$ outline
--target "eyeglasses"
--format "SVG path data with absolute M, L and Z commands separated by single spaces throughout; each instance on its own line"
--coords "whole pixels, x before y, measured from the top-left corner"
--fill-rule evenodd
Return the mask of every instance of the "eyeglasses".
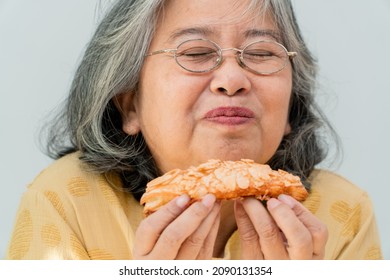
M 285 68 L 289 60 L 296 56 L 297 52 L 290 52 L 282 45 L 274 41 L 257 41 L 249 44 L 241 50 L 236 48 L 228 48 L 222 49 L 215 42 L 205 39 L 192 39 L 180 43 L 176 49 L 167 49 L 154 51 L 144 56 L 151 56 L 166 53 L 172 53 L 175 60 L 178 65 L 189 72 L 198 73 L 206 73 L 220 66 L 223 60 L 222 51 L 232 51 L 236 52 L 236 57 L 240 66 L 247 69 L 256 74 L 263 75 L 269 75 L 280 71 Z

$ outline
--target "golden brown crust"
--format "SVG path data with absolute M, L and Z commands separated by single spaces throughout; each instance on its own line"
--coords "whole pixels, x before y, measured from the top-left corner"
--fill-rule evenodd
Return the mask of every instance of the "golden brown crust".
M 149 182 L 147 186 L 146 191 L 142 197 L 140 203 L 144 205 L 144 213 L 147 215 L 154 212 L 174 198 L 183 194 L 188 194 L 193 201 L 200 200 L 205 194 L 210 193 L 215 195 L 217 199 L 234 199 L 247 196 L 254 196 L 259 199 L 266 200 L 272 197 L 277 197 L 281 194 L 287 194 L 300 201 L 306 199 L 308 193 L 301 182 L 300 178 L 282 170 L 273 170 L 267 165 L 259 164 L 251 160 L 244 159 L 239 161 L 233 161 L 211 160 L 196 167 L 191 167 L 186 170 L 175 169 Z

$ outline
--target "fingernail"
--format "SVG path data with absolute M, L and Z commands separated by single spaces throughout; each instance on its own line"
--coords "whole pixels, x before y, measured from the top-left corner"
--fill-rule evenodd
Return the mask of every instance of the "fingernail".
M 189 196 L 187 195 L 182 195 L 176 199 L 176 205 L 181 208 L 182 208 L 186 207 L 190 200 Z
M 202 198 L 202 204 L 203 204 L 207 207 L 209 208 L 212 207 L 212 206 L 215 202 L 216 201 L 216 197 L 215 196 L 211 194 L 208 194 Z
M 267 207 L 268 209 L 272 209 L 275 208 L 281 204 L 282 203 L 278 200 L 274 198 L 272 198 L 268 200 L 267 203 Z
M 293 208 L 294 207 L 296 202 L 295 201 L 293 198 L 287 195 L 282 194 L 278 196 L 278 199 L 289 206 L 291 208 Z

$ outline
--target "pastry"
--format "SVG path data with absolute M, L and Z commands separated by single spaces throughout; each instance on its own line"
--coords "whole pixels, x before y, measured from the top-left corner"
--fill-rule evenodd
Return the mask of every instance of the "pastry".
M 209 193 L 214 194 L 217 199 L 234 199 L 249 196 L 253 196 L 261 200 L 267 200 L 273 197 L 277 197 L 281 194 L 286 194 L 291 196 L 300 201 L 306 200 L 308 193 L 298 176 L 293 175 L 283 170 L 272 170 L 269 165 L 255 163 L 253 160 L 243 159 L 239 161 L 225 161 L 212 159 L 196 167 L 191 167 L 187 170 L 175 169 L 149 182 L 145 192 L 141 198 L 140 202 L 144 207 L 145 216 L 151 214 L 176 197 L 184 194 L 188 194 L 192 202 L 199 200 L 205 195 Z

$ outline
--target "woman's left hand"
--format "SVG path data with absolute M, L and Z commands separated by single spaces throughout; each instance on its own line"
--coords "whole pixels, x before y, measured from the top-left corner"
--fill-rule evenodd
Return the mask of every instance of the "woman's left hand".
M 246 198 L 242 200 L 237 200 L 235 204 L 235 213 L 241 244 L 241 259 L 323 259 L 325 254 L 325 247 L 328 236 L 328 232 L 326 226 L 319 220 L 307 209 L 300 203 L 291 197 L 286 195 L 280 195 L 278 199 L 273 198 L 267 201 L 267 210 L 258 199 L 252 198 Z

